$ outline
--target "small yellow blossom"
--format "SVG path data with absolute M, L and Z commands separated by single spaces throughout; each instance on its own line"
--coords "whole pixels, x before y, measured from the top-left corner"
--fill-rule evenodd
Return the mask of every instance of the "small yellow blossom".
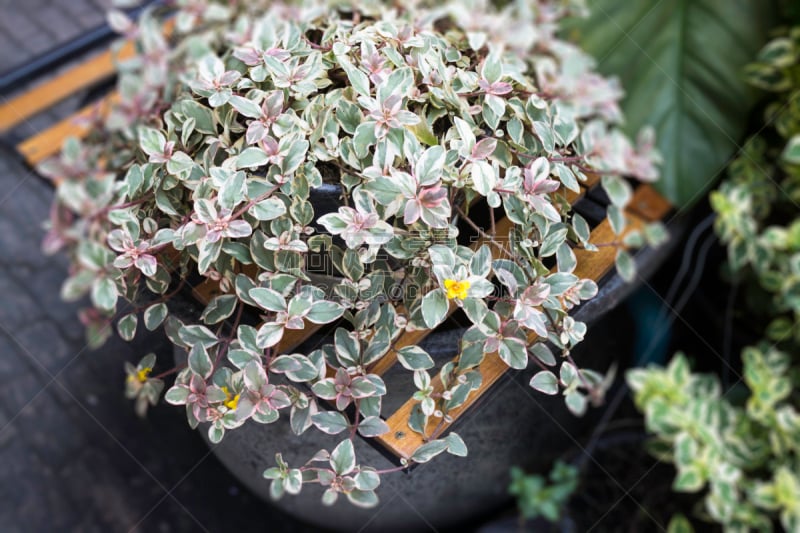
M 445 279 L 444 284 L 448 299 L 452 299 L 456 298 L 463 300 L 467 298 L 468 290 L 470 287 L 470 282 L 465 280 L 461 281 L 457 281 L 452 279 Z
M 226 400 L 223 403 L 228 409 L 233 410 L 237 409 L 239 398 L 240 400 L 240 394 L 237 394 L 234 396 L 231 395 L 228 388 L 224 386 L 220 388 L 222 389 L 226 396 Z
M 147 382 L 148 377 L 152 370 L 153 369 L 149 367 L 145 367 L 137 371 L 135 376 L 129 376 L 141 383 Z

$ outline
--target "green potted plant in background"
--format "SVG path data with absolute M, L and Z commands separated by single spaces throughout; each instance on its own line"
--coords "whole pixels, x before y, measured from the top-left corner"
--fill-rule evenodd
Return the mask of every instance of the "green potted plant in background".
M 747 141 L 741 154 L 728 166 L 726 179 L 710 197 L 716 215 L 715 230 L 728 251 L 727 275 L 745 288 L 749 322 L 761 325 L 764 340 L 743 350 L 741 358 L 742 376 L 725 391 L 715 374 L 691 374 L 687 357 L 678 354 L 666 369 L 652 368 L 629 371 L 628 378 L 638 407 L 644 412 L 648 429 L 656 435 L 651 447 L 658 458 L 675 464 L 677 471 L 673 486 L 674 491 L 702 494 L 695 517 L 722 525 L 726 531 L 771 531 L 778 522 L 787 532 L 800 529 L 800 417 L 796 392 L 800 335 L 800 113 L 798 75 L 800 71 L 800 27 L 785 30 L 766 45 L 746 71 L 748 82 L 772 94 L 764 115 L 765 127 Z M 740 364 L 724 362 L 734 373 Z M 688 524 L 680 515 L 675 521 Z
M 237 3 L 195 2 L 177 11 L 171 36 L 150 12 L 136 24 L 114 15 L 115 24 L 137 38 L 140 54 L 120 66 L 119 101 L 101 126 L 83 141 L 69 140 L 60 158 L 41 168 L 59 181 L 46 246 L 69 254 L 72 267 L 62 293 L 70 300 L 89 294 L 92 304 L 82 315 L 94 345 L 103 344 L 111 320 L 124 340 L 162 327 L 178 351 L 177 365 L 151 354 L 127 368 L 127 391 L 141 413 L 161 399 L 184 408 L 190 427 L 200 427 L 220 458 L 255 491 L 283 498 L 281 505 L 316 523 L 339 527 L 361 527 L 376 513 L 347 507 L 312 508 L 308 494 L 330 507 L 340 495 L 360 508 L 378 505 L 379 485 L 390 485 L 438 524 L 452 523 L 503 498 L 505 468 L 464 468 L 443 460 L 450 477 L 432 468 L 401 474 L 445 452 L 465 457 L 468 444 L 457 433 L 429 434 L 425 428 L 447 419 L 482 383 L 478 366 L 487 358 L 498 358 L 511 368 L 539 367 L 529 384 L 548 395 L 562 394 L 570 411 L 580 416 L 607 386 L 601 373 L 578 366 L 571 353 L 586 334 L 586 324 L 568 313 L 598 292 L 594 281 L 574 275 L 577 249 L 594 250 L 587 221 L 572 210 L 567 198 L 590 173 L 599 173 L 611 203 L 604 215 L 625 242 L 659 243 L 665 232 L 657 225 L 627 232 L 624 209 L 632 194 L 625 176 L 654 181 L 657 156 L 646 136 L 636 146 L 618 129 L 620 88 L 595 73 L 586 54 L 554 36 L 561 18 L 579 8 L 579 3 L 510 3 L 501 9 L 479 1 L 399 8 L 376 2 L 259 2 Z M 425 444 L 395 466 L 363 441 L 390 431 L 382 416 L 391 400 L 389 381 L 370 370 L 389 353 L 399 361 L 398 388 L 418 400 L 404 431 L 422 433 Z M 438 352 L 416 343 L 396 350 L 393 345 L 404 332 L 436 329 L 457 308 L 468 325 L 432 336 Z M 383 505 L 375 524 L 395 528 L 410 524 L 407 510 Z M 316 344 L 285 351 L 286 340 L 303 329 L 321 327 Z M 615 247 L 621 273 L 632 278 L 634 265 L 620 238 L 600 245 Z M 205 305 L 194 308 L 186 290 L 201 283 L 215 291 Z M 500 448 L 481 449 L 477 459 L 519 443 L 500 435 Z M 453 493 L 452 509 L 445 509 L 431 496 Z M 265 465 L 263 458 L 278 443 L 284 453 Z M 445 385 L 435 394 L 432 373 Z M 501 421 L 512 432 L 519 422 Z

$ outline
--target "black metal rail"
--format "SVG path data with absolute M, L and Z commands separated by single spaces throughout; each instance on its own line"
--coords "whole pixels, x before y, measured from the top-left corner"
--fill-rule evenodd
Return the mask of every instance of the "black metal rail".
M 31 81 L 92 50 L 108 44 L 119 36 L 105 23 L 95 28 L 87 31 L 77 37 L 39 55 L 33 59 L 22 64 L 0 75 L 0 95 L 6 96 L 19 87 Z M 131 18 L 138 18 L 144 10 L 164 2 L 160 0 L 146 0 L 143 5 L 126 11 Z

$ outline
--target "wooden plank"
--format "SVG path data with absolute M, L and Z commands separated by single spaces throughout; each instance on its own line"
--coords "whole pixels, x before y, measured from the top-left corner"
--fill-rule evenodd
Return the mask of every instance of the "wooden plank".
M 409 429 L 407 423 L 413 409 L 419 402 L 410 398 L 386 420 L 391 431 L 377 438 L 381 444 L 398 457 L 409 458 L 419 446 L 426 442 L 421 435 Z M 465 412 L 480 399 L 509 368 L 495 352 L 486 355 L 479 367 L 482 377 L 481 387 L 470 394 L 464 404 L 449 413 L 451 422 L 431 418 L 425 432 L 429 439 L 436 438 L 444 432 Z M 595 253 L 584 250 L 575 250 L 578 264 L 574 272 L 576 276 L 598 281 L 613 268 L 616 251 L 616 246 L 602 246 Z M 590 242 L 599 244 L 617 241 L 620 237 L 615 235 L 607 218 L 591 232 Z M 646 222 L 634 213 L 626 212 L 628 223 L 628 231 L 639 227 Z M 442 392 L 441 380 L 437 374 L 432 380 L 432 386 L 436 392 Z M 652 194 L 647 189 L 639 193 L 638 188 L 633 200 L 639 200 Z M 530 333 L 528 337 L 529 346 L 539 337 L 534 333 Z
M 58 153 L 67 137 L 84 138 L 92 128 L 85 125 L 86 120 L 99 116 L 104 116 L 119 99 L 118 94 L 114 91 L 54 125 L 18 144 L 16 149 L 32 167 Z M 98 55 L 98 63 L 94 65 L 92 59 L 62 74 L 68 78 L 67 85 L 72 85 L 71 92 L 59 97 L 59 100 L 75 91 L 98 81 L 105 68 L 109 67 L 107 57 Z M 108 52 L 111 56 L 110 71 L 103 77 L 109 77 L 115 73 L 115 63 L 134 56 L 135 45 L 134 41 L 125 41 L 118 53 Z M 15 117 L 25 114 L 20 109 L 33 109 L 33 107 L 20 108 L 14 100 L 0 108 L 0 121 L 7 115 L 18 121 Z M 91 82 L 76 88 L 80 75 L 70 74 L 76 69 L 81 69 L 83 64 L 90 64 L 83 71 L 79 70 L 78 74 L 84 74 Z M 165 36 L 170 37 L 174 28 L 174 19 L 168 19 L 163 26 Z M 60 76 L 44 84 L 49 87 L 55 87 L 51 83 L 57 84 Z M 21 98 L 38 90 L 38 88 L 19 96 Z M 39 111 L 48 106 L 39 106 Z M 0 127 L 0 132 L 5 128 Z
M 66 118 L 61 121 L 17 145 L 17 150 L 30 165 L 34 166 L 51 156 L 55 155 L 61 150 L 64 140 L 68 137 L 73 136 L 81 138 L 87 135 L 91 129 L 92 120 L 103 116 L 109 111 L 111 106 L 118 102 L 119 98 L 118 93 L 112 93 L 99 101 L 91 104 L 71 116 Z
M 654 222 L 662 219 L 672 210 L 672 206 L 655 188 L 650 185 L 641 185 L 637 190 L 628 207 L 628 211 L 637 215 L 649 222 Z
M 135 52 L 135 44 L 131 41 L 127 41 L 117 50 L 108 50 L 72 68 L 0 105 L 0 133 L 29 118 L 83 89 L 87 88 L 114 75 L 116 64 L 133 56 Z

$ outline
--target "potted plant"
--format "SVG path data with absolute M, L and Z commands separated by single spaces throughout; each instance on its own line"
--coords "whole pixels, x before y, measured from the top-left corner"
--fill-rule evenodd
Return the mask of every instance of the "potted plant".
M 447 504 L 472 515 L 506 495 L 491 464 L 464 469 L 444 458 L 442 469 L 421 467 L 408 477 L 401 473 L 442 453 L 465 457 L 468 444 L 456 433 L 430 438 L 411 456 L 394 465 L 363 441 L 390 431 L 381 416 L 394 401 L 385 379 L 369 370 L 391 351 L 398 360 L 398 390 L 419 400 L 404 431 L 424 432 L 430 420 L 445 420 L 480 385 L 479 363 L 493 356 L 514 369 L 539 368 L 530 385 L 548 395 L 563 394 L 568 409 L 579 415 L 602 396 L 603 375 L 578 366 L 571 354 L 586 334 L 586 324 L 568 313 L 598 292 L 596 282 L 575 276 L 576 248 L 594 250 L 587 221 L 571 209 L 565 191 L 577 191 L 587 173 L 599 173 L 611 202 L 606 214 L 615 232 L 622 236 L 631 187 L 623 176 L 654 180 L 656 156 L 646 136 L 636 147 L 619 129 L 618 86 L 592 72 L 592 62 L 578 49 L 554 37 L 560 18 L 572 12 L 578 3 L 514 2 L 500 9 L 482 1 L 397 7 L 379 3 L 306 2 L 193 3 L 177 10 L 169 34 L 151 11 L 137 25 L 115 13 L 113 23 L 137 41 L 141 54 L 120 67 L 119 102 L 84 141 L 69 140 L 60 158 L 41 170 L 59 179 L 46 248 L 66 251 L 73 264 L 62 293 L 71 300 L 89 294 L 92 306 L 82 314 L 94 344 L 101 344 L 113 319 L 122 338 L 132 339 L 141 321 L 149 331 L 162 327 L 177 349 L 176 366 L 151 354 L 127 368 L 127 391 L 141 413 L 161 399 L 167 376 L 175 379 L 163 395 L 167 403 L 184 406 L 190 427 L 201 427 L 220 458 L 254 490 L 277 497 L 304 492 L 280 504 L 318 523 L 346 528 L 365 524 L 376 513 L 342 507 L 307 511 L 309 489 L 329 507 L 340 496 L 359 507 L 377 506 L 379 485 L 390 483 L 415 508 L 442 506 L 430 498 L 459 486 L 471 495 Z M 460 310 L 465 326 L 433 334 L 427 342 L 394 350 L 394 342 L 407 331 L 438 328 L 452 310 Z M 296 350 L 280 349 L 287 336 L 322 325 L 318 336 Z M 373 523 L 397 528 L 409 524 L 407 512 L 395 505 Z M 664 232 L 656 226 L 625 233 L 625 243 L 661 241 Z M 619 248 L 618 264 L 629 278 L 634 264 L 621 238 L 599 245 Z M 203 307 L 193 303 L 185 290 L 202 283 L 217 292 Z M 261 459 L 276 442 L 286 446 L 268 466 Z M 445 389 L 437 394 L 429 384 L 437 369 Z M 501 446 L 528 444 L 503 437 Z M 452 523 L 453 518 L 436 515 L 435 523 Z

